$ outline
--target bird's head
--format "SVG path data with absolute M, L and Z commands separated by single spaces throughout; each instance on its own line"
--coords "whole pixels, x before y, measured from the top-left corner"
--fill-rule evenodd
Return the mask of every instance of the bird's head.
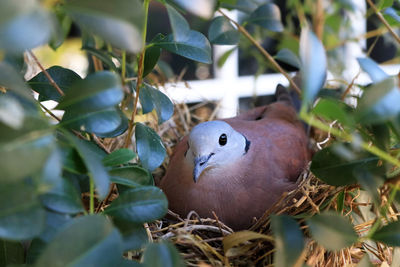
M 205 122 L 198 125 L 193 128 L 189 136 L 188 143 L 188 149 L 186 153 L 186 159 L 191 163 L 193 163 L 193 178 L 196 183 L 200 176 L 206 169 L 216 167 L 233 162 L 245 154 L 249 148 L 250 143 L 245 136 L 233 129 L 228 123 L 221 121 L 211 121 L 209 122 Z

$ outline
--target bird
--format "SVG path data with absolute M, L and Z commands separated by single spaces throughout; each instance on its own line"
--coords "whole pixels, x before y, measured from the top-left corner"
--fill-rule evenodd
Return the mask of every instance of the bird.
M 277 101 L 264 106 L 258 107 L 232 118 L 203 122 L 197 125 L 177 144 L 171 157 L 166 172 L 159 185 L 167 197 L 169 209 L 185 218 L 191 211 L 195 211 L 201 218 L 212 218 L 216 215 L 219 220 L 234 230 L 242 230 L 247 229 L 251 226 L 255 219 L 259 218 L 281 197 L 284 192 L 292 190 L 296 187 L 296 180 L 309 163 L 311 155 L 308 136 L 303 123 L 298 118 L 291 96 L 285 87 L 278 85 L 275 94 Z

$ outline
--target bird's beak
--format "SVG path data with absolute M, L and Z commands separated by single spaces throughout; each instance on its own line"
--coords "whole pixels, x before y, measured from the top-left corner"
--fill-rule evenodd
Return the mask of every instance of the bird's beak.
M 210 158 L 213 155 L 211 154 L 209 155 L 208 155 L 196 157 L 195 156 L 194 163 L 193 177 L 195 184 L 198 180 L 198 179 L 203 171 L 208 165 L 207 163 Z

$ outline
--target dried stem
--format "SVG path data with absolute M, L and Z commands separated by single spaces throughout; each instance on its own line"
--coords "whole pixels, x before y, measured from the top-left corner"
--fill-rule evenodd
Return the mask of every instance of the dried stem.
M 314 30 L 318 39 L 322 40 L 323 35 L 324 23 L 325 19 L 323 5 L 323 0 L 317 0 L 316 3 L 315 9 L 315 13 L 313 19 Z
M 373 0 L 367 0 L 368 3 L 371 7 L 377 16 L 380 21 L 382 22 L 389 31 L 390 33 L 399 44 L 400 44 L 400 37 L 396 34 L 392 28 L 375 5 L 372 1 Z
M 34 59 L 35 63 L 37 64 L 49 81 L 52 86 L 56 89 L 61 96 L 64 96 L 64 92 L 61 89 L 52 78 L 47 71 L 40 62 L 37 58 L 33 53 L 33 52 L 29 50 L 28 52 L 30 56 Z
M 219 9 L 218 11 L 226 18 L 230 21 L 237 27 L 238 31 L 242 33 L 261 53 L 273 66 L 274 68 L 286 77 L 286 78 L 299 95 L 301 95 L 301 90 L 287 72 L 285 72 L 282 68 L 270 54 L 254 39 L 246 29 L 235 21 L 228 17 L 224 12 Z

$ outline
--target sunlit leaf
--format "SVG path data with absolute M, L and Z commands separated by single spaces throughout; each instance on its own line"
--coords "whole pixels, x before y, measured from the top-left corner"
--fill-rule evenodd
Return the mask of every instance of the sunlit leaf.
M 106 0 L 90 1 L 92 0 L 72 0 L 65 3 L 65 10 L 80 27 L 99 36 L 114 46 L 134 53 L 140 51 L 142 44 L 141 32 L 143 27 L 144 13 L 142 1 L 136 0 L 115 0 L 111 2 Z
M 50 15 L 41 7 L 37 1 L 33 0 L 20 1 L 12 0 L 1 0 L 0 17 L 1 18 L 0 25 L 0 48 L 13 53 L 22 53 L 26 50 L 32 49 L 38 46 L 45 44 L 51 37 L 53 30 L 53 25 L 55 22 Z
M 164 146 L 160 138 L 154 130 L 141 123 L 137 123 L 136 126 L 135 135 L 137 143 L 137 150 L 141 163 L 144 167 L 150 171 L 152 171 L 156 168 L 161 165 L 166 155 L 166 151 Z
M 361 67 L 370 77 L 373 82 L 377 83 L 389 77 L 379 66 L 378 64 L 371 59 L 369 58 L 357 58 L 358 61 Z
M 20 129 L 23 125 L 24 119 L 24 109 L 20 102 L 8 94 L 0 94 L 0 122 L 16 130 Z
M 302 87 L 301 87 L 303 91 L 302 96 L 303 102 L 302 104 L 304 108 L 312 104 L 325 82 L 327 69 L 327 61 L 325 51 L 323 46 L 321 42 L 310 29 L 304 28 L 301 33 L 300 44 L 300 56 L 301 64 L 300 73 L 302 80 Z
M 352 109 L 344 103 L 340 101 L 332 99 L 324 98 L 320 100 L 312 110 L 313 113 L 324 118 L 332 121 L 336 120 L 345 126 L 353 127 L 356 124 L 352 115 Z
M 55 236 L 51 242 L 44 250 L 36 262 L 35 266 L 67 266 L 71 265 L 78 266 L 112 266 L 119 261 L 122 255 L 122 239 L 119 232 L 105 216 L 97 215 L 83 216 L 76 219 Z
M 221 16 L 214 18 L 209 28 L 208 33 L 208 37 L 209 39 L 212 44 L 227 45 L 233 45 L 238 43 L 239 41 L 239 37 L 240 37 L 239 33 L 233 26 L 229 20 L 222 16 Z
M 143 265 L 146 267 L 181 267 L 185 266 L 184 262 L 180 256 L 178 251 L 173 245 L 168 242 L 164 242 L 158 243 L 149 243 L 146 247 L 143 257 Z
M 279 8 L 276 4 L 272 3 L 267 3 L 265 4 L 260 6 L 250 14 L 248 21 L 250 23 L 256 24 L 271 31 L 278 32 L 282 32 L 284 28 L 283 27 L 281 20 L 281 14 Z
M 139 96 L 142 106 L 144 114 L 151 112 L 154 108 L 156 110 L 159 124 L 169 119 L 173 114 L 174 107 L 170 99 L 163 93 L 159 90 L 152 87 L 146 83 L 144 83 Z
M 274 262 L 276 267 L 294 266 L 301 254 L 304 248 L 304 244 L 303 235 L 296 221 L 287 215 L 281 215 L 277 216 L 271 216 L 271 224 L 272 230 L 274 234 L 276 251 L 275 254 L 275 260 Z
M 193 0 L 189 1 L 183 0 L 171 0 L 175 3 L 179 5 L 179 6 L 195 15 L 201 17 L 205 19 L 211 19 L 214 13 L 214 9 L 216 4 L 216 0 Z
M 308 225 L 312 236 L 316 241 L 327 249 L 332 250 L 339 250 L 350 246 L 357 241 L 358 237 L 351 223 L 344 217 L 338 214 L 330 212 L 315 215 L 306 221 Z

